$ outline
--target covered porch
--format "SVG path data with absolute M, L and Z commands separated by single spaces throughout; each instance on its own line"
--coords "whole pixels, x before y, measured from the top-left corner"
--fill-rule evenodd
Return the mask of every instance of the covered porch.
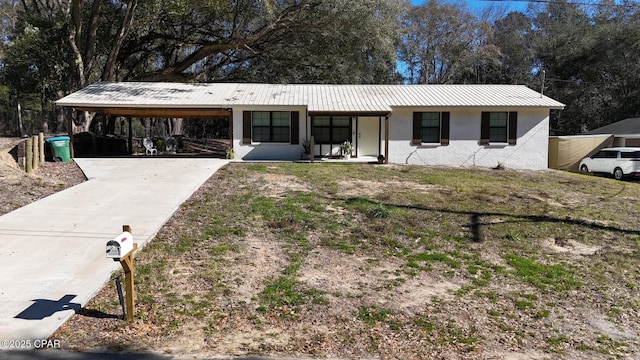
M 344 159 L 345 155 L 354 161 L 378 162 L 382 159 L 386 164 L 388 160 L 389 138 L 389 122 L 390 112 L 322 112 L 312 111 L 308 113 L 307 122 L 308 136 L 311 154 L 316 158 L 329 160 L 334 159 Z M 346 150 L 344 146 L 345 142 L 350 143 Z

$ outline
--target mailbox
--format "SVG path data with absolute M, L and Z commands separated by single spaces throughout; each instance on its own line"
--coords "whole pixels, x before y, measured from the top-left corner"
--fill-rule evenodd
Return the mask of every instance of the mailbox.
M 106 247 L 106 257 L 114 259 L 114 261 L 118 261 L 124 257 L 132 251 L 134 247 L 132 235 L 126 231 L 121 234 L 117 236 L 113 239 L 107 242 Z

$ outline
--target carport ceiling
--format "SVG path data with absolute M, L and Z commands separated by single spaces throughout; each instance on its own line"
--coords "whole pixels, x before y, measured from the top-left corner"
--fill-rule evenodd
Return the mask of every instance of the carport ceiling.
M 139 117 L 143 118 L 147 117 L 166 118 L 198 118 L 221 117 L 231 117 L 231 109 L 213 108 L 172 108 L 138 107 L 72 107 L 76 110 L 85 111 L 114 116 L 133 117 Z

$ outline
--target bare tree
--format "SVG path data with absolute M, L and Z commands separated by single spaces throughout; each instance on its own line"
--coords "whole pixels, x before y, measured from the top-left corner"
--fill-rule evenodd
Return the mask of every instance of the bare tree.
M 473 71 L 473 65 L 476 58 L 474 53 L 479 28 L 477 19 L 470 14 L 460 4 L 449 4 L 441 3 L 437 0 L 430 0 L 422 5 L 413 7 L 403 20 L 404 33 L 399 50 L 400 58 L 407 66 L 407 80 L 411 83 L 448 83 L 464 77 Z

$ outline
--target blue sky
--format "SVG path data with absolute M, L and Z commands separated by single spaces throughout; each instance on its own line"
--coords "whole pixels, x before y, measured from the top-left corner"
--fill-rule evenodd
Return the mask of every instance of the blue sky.
M 529 3 L 525 1 L 506 1 L 502 0 L 498 1 L 478 0 L 444 0 L 444 1 L 453 3 L 458 2 L 463 2 L 467 4 L 469 11 L 475 15 L 480 15 L 484 8 L 492 6 L 507 10 L 506 12 L 515 11 L 525 11 Z M 423 3 L 428 0 L 410 0 L 415 5 L 419 5 Z

